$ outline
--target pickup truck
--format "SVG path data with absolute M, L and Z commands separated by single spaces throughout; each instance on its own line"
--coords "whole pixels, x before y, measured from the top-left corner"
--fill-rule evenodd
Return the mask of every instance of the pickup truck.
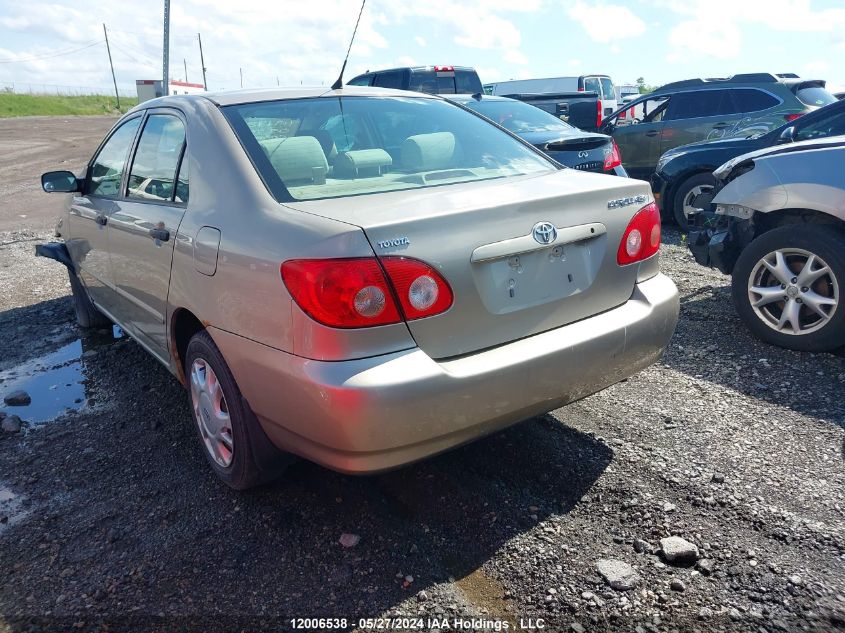
M 565 122 L 584 131 L 595 132 L 601 125 L 603 117 L 603 108 L 602 101 L 596 92 L 566 92 L 562 93 L 536 94 L 512 94 L 500 95 L 510 98 L 519 100 L 532 105 L 553 115 Z

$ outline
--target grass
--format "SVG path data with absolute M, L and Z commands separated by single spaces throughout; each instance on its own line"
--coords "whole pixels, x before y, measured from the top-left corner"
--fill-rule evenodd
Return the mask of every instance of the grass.
M 120 97 L 121 109 L 117 110 L 115 97 L 98 95 L 78 96 L 17 94 L 4 92 L 0 92 L 0 118 L 31 116 L 111 115 L 116 115 L 125 112 L 138 103 L 137 98 Z

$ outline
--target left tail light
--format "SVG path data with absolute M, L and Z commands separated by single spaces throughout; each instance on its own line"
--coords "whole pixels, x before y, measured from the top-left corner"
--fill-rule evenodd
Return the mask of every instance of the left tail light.
M 380 261 L 374 258 L 315 259 L 285 261 L 281 266 L 281 276 L 293 299 L 302 310 L 317 322 L 335 328 L 360 328 L 392 324 L 435 315 L 448 309 L 452 305 L 453 295 L 448 283 L 431 266 L 415 259 L 400 257 L 384 257 Z
M 622 164 L 620 152 L 618 146 L 614 140 L 612 140 L 612 148 L 610 153 L 608 153 L 604 160 L 603 170 L 610 170 L 621 165 Z
M 630 221 L 624 233 L 617 252 L 617 263 L 621 266 L 642 261 L 658 253 L 661 237 L 661 219 L 658 207 L 652 202 L 638 211 Z
M 805 113 L 801 112 L 803 113 L 793 113 L 784 115 L 784 117 L 785 121 L 790 122 L 794 121 L 802 116 Z

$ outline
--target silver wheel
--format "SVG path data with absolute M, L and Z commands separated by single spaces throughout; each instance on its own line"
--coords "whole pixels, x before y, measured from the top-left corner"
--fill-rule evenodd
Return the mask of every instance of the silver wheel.
M 755 314 L 768 326 L 778 332 L 790 335 L 804 335 L 818 330 L 827 324 L 837 309 L 839 296 L 838 282 L 830 267 L 817 255 L 803 249 L 792 248 L 775 250 L 759 260 L 752 270 L 748 282 L 748 297 Z
M 683 207 L 683 214 L 689 220 L 692 214 L 705 209 L 710 203 L 712 199 L 714 186 L 703 184 L 694 186 L 687 192 L 682 201 Z
M 233 436 L 227 403 L 222 388 L 214 371 L 205 360 L 198 358 L 192 363 L 190 375 L 191 397 L 195 420 L 199 428 L 200 434 L 207 451 L 217 464 L 225 468 L 231 465 L 234 453 Z

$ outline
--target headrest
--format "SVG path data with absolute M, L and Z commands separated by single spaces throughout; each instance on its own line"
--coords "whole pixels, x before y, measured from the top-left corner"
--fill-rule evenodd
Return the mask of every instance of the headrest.
M 384 168 L 392 165 L 392 158 L 388 152 L 379 148 L 345 152 L 338 155 L 334 165 L 334 175 L 341 177 L 366 177 L 379 176 Z
M 441 169 L 450 167 L 455 148 L 455 136 L 450 132 L 435 132 L 437 133 L 422 134 L 409 137 L 405 140 L 401 148 L 402 165 L 406 169 L 416 171 L 427 171 Z
M 300 181 L 305 181 L 315 184 L 322 184 L 325 180 L 328 169 L 327 159 L 318 140 L 312 136 L 301 136 L 278 139 L 268 139 L 259 141 L 274 168 L 284 183 Z

